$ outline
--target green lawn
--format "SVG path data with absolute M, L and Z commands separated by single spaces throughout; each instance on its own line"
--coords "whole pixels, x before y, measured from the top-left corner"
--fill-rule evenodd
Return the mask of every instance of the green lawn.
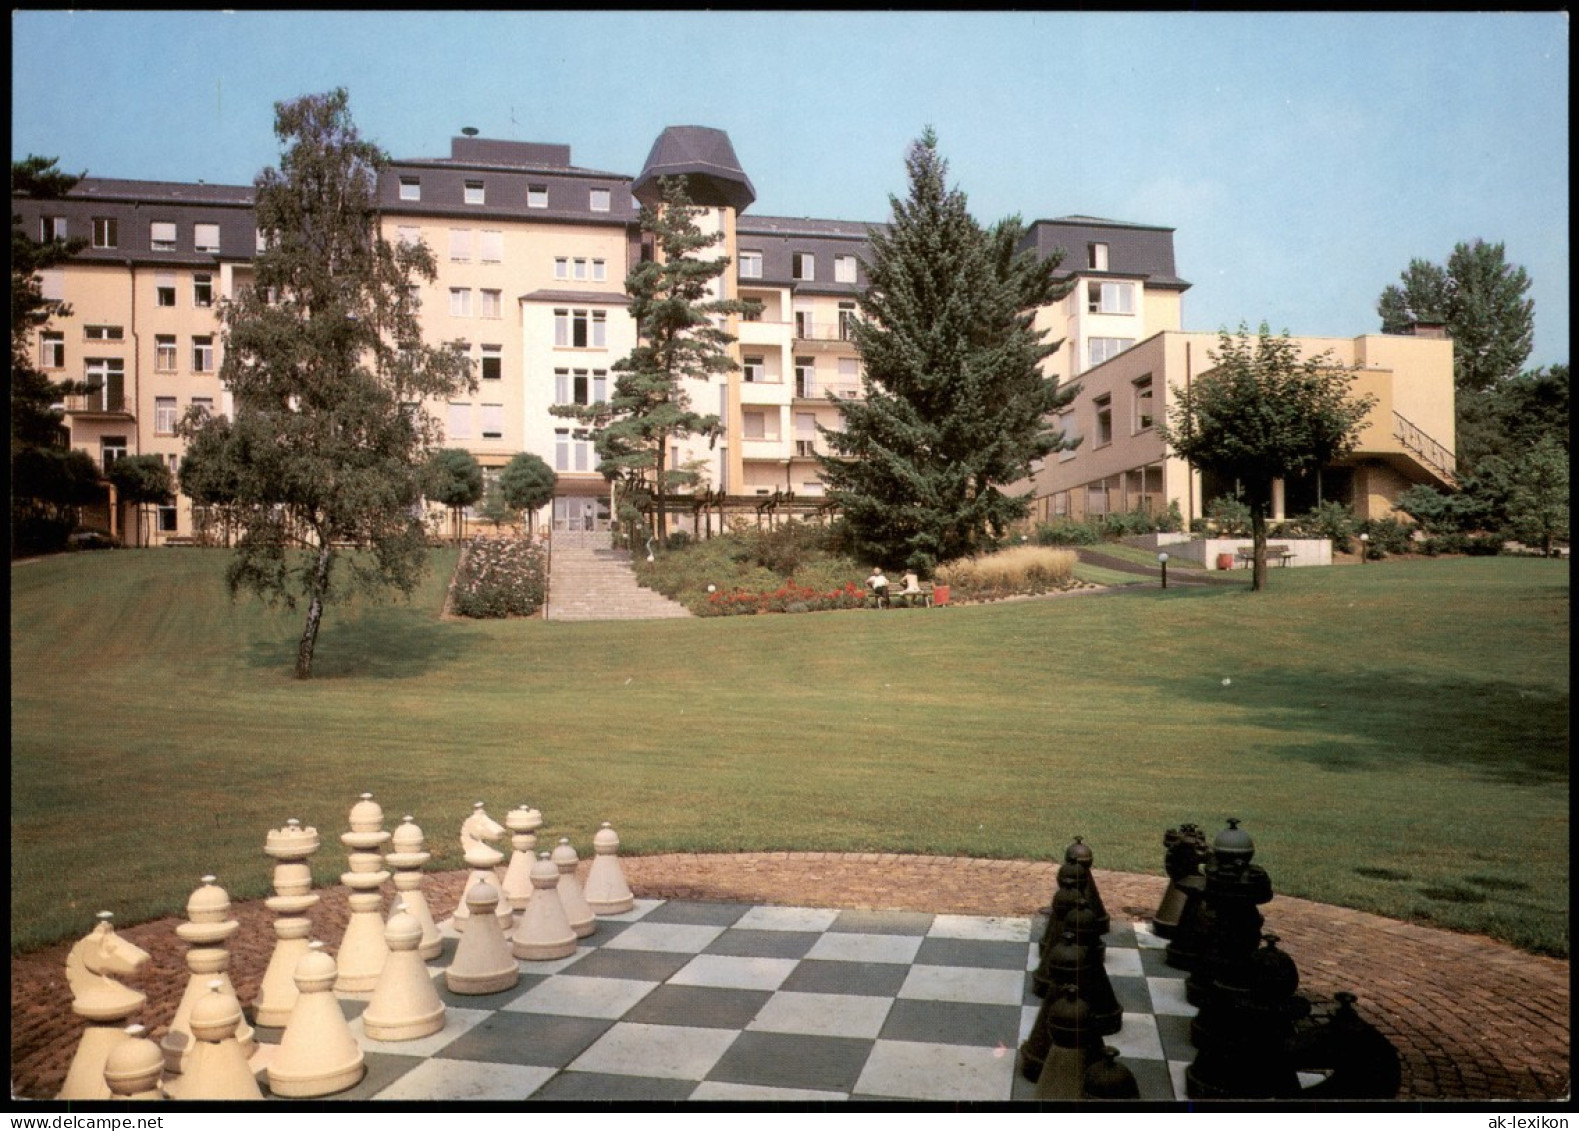
M 225 597 L 221 550 L 86 553 L 14 567 L 12 579 L 12 950 L 83 933 L 103 906 L 127 923 L 178 910 L 206 871 L 240 899 L 266 894 L 272 862 L 261 851 L 266 830 L 296 816 L 324 834 L 314 874 L 330 885 L 346 867 L 339 836 L 359 792 L 374 791 L 393 826 L 411 812 L 428 834 L 436 868 L 459 868 L 458 824 L 480 798 L 497 818 L 523 800 L 544 811 L 543 837 L 569 836 L 584 855 L 599 821 L 613 821 L 627 853 L 798 849 L 1054 858 L 1076 833 L 1093 846 L 1099 866 L 1161 874 L 1163 830 L 1189 820 L 1215 833 L 1229 814 L 1243 819 L 1277 891 L 1483 933 L 1548 953 L 1567 954 L 1568 846 L 1569 589 L 1567 564 L 1529 559 L 1469 559 L 1278 571 L 1263 595 L 1238 587 L 1176 589 L 944 609 L 900 617 L 868 612 L 599 624 L 441 622 L 437 614 L 452 555 L 436 555 L 434 576 L 412 604 L 330 610 L 309 684 L 290 678 L 300 615 Z

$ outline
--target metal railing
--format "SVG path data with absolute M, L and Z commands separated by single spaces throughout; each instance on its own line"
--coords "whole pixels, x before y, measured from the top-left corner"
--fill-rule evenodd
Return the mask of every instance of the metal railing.
M 1453 453 L 1395 410 L 1393 435 L 1407 450 L 1411 451 L 1446 480 L 1452 481 L 1456 474 L 1456 457 Z
M 129 411 L 127 400 L 123 392 L 106 389 L 101 387 L 85 393 L 69 394 L 64 398 L 66 412 L 95 413 L 125 413 Z

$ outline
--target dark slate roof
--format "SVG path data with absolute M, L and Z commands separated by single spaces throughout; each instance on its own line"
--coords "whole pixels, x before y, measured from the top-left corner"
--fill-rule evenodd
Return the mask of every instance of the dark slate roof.
M 865 241 L 872 229 L 885 233 L 889 225 L 876 223 L 808 218 L 752 216 L 740 218 L 737 224 L 737 235 L 806 236 L 816 238 L 845 238 Z
M 116 179 L 95 177 L 82 179 L 70 192 L 67 199 L 121 200 L 143 202 L 153 201 L 186 204 L 203 204 L 237 206 L 252 206 L 256 191 L 252 185 L 243 186 Z
M 658 179 L 664 177 L 686 176 L 692 202 L 704 205 L 725 205 L 743 213 L 756 198 L 754 188 L 740 165 L 727 134 L 720 129 L 697 126 L 672 126 L 666 128 L 654 143 L 641 172 L 632 184 L 633 194 L 644 203 L 655 203 L 659 198 Z
M 1044 258 L 1061 252 L 1060 274 L 1106 275 L 1143 279 L 1147 286 L 1183 290 L 1192 285 L 1176 275 L 1172 228 L 1137 224 L 1084 216 L 1071 216 L 1053 220 L 1038 220 L 1030 225 L 1020 245 Z M 1104 273 L 1088 269 L 1088 246 L 1091 242 L 1108 244 L 1108 269 Z
M 95 218 L 116 221 L 117 240 L 115 248 L 85 248 L 76 256 L 81 261 L 150 264 L 158 266 L 213 266 L 221 260 L 238 261 L 253 258 L 256 246 L 256 227 L 253 209 L 254 188 L 247 186 L 193 184 L 84 177 L 64 199 L 12 198 L 13 212 L 23 218 L 24 228 L 34 239 L 38 234 L 38 219 L 43 216 L 65 217 L 68 237 L 91 237 Z M 176 228 L 176 251 L 152 251 L 152 223 L 173 223 Z M 195 226 L 200 223 L 219 226 L 219 252 L 196 250 Z

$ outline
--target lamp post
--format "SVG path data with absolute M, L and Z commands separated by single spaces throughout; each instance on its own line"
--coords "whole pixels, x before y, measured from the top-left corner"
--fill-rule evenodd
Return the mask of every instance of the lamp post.
M 1166 552 L 1158 552 L 1157 557 L 1161 572 L 1161 589 L 1167 589 L 1167 564 L 1169 556 Z
M 1366 562 L 1369 538 L 1369 533 L 1360 533 L 1359 540 L 1361 545 L 1360 556 L 1362 566 Z

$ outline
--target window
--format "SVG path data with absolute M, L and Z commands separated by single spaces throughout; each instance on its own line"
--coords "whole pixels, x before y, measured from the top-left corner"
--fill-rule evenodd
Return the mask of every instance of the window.
M 1087 289 L 1088 299 L 1088 312 L 1095 314 L 1134 314 L 1133 297 L 1134 285 L 1130 283 L 1106 282 L 1090 282 Z
M 151 222 L 150 227 L 150 250 L 155 251 L 175 251 L 177 237 L 176 226 L 175 222 Z
M 455 317 L 471 317 L 471 288 L 450 288 L 450 314 Z
M 178 530 L 176 506 L 171 505 L 162 505 L 157 507 L 158 530 L 162 533 L 174 533 Z
M 485 189 L 484 182 L 480 180 L 466 180 L 464 184 L 464 203 L 471 205 L 481 205 L 485 203 Z
M 527 194 L 527 207 L 532 208 L 548 208 L 548 186 L 544 184 L 529 184 Z
M 193 278 L 194 298 L 194 306 L 201 308 L 212 307 L 214 298 L 214 288 L 212 275 L 208 273 L 196 273 Z
M 92 244 L 93 248 L 118 248 L 118 220 L 114 218 L 94 218 L 92 222 L 93 227 Z
M 502 404 L 482 404 L 481 409 L 481 429 L 482 439 L 501 439 L 503 434 L 504 409 Z
M 155 364 L 156 371 L 165 372 L 174 372 L 177 367 L 177 349 L 176 336 L 172 334 L 168 335 L 161 334 L 155 336 L 156 353 Z
M 743 438 L 748 439 L 755 439 L 759 440 L 765 438 L 765 416 L 763 412 L 743 411 L 742 418 Z
M 808 253 L 795 252 L 792 256 L 792 279 L 810 281 L 815 279 L 815 255 Z
M 1101 271 L 1105 271 L 1109 269 L 1108 251 L 1110 246 L 1105 243 L 1098 243 L 1094 242 L 1088 244 L 1088 269 Z
M 1058 421 L 1061 434 L 1067 443 L 1074 444 L 1080 439 L 1076 415 L 1073 410 L 1067 410 L 1059 414 Z M 1058 451 L 1058 458 L 1061 463 L 1075 458 L 1076 450 L 1071 448 Z
M 40 291 L 41 297 L 47 300 L 57 301 L 65 299 L 65 273 L 63 268 L 46 268 L 38 272 Z
M 196 223 L 194 227 L 194 251 L 216 253 L 220 251 L 220 226 L 216 223 Z
M 857 280 L 857 265 L 855 256 L 836 256 L 834 260 L 834 274 L 836 282 L 854 284 Z
M 1089 339 L 1088 345 L 1090 366 L 1095 366 L 1113 357 L 1134 344 L 1134 339 L 1118 338 L 1094 338 Z
M 746 356 L 744 360 L 743 370 L 744 374 L 744 381 L 748 383 L 760 383 L 765 381 L 765 359 L 760 356 Z
M 589 200 L 590 210 L 594 212 L 610 212 L 611 200 L 610 189 L 590 189 Z
M 452 262 L 469 262 L 471 257 L 471 231 L 467 229 L 449 229 L 449 257 Z
M 174 307 L 176 303 L 176 280 L 174 274 L 161 272 L 155 276 L 156 305 L 160 307 Z
M 554 261 L 554 277 L 558 280 L 565 280 L 569 278 L 569 257 L 556 257 Z
M 41 331 L 40 338 L 39 365 L 41 369 L 61 369 L 65 367 L 65 356 L 64 333 L 60 331 Z
M 1096 411 L 1096 446 L 1100 447 L 1111 443 L 1113 438 L 1112 423 L 1111 395 L 1104 395 L 1094 399 L 1094 403 Z
M 815 376 L 815 361 L 813 357 L 800 356 L 795 358 L 795 396 L 803 398 L 808 398 L 817 396 Z
M 586 471 L 591 468 L 593 460 L 592 446 L 589 433 L 585 430 L 556 429 L 555 468 L 560 471 Z
M 414 246 L 421 242 L 421 228 L 414 226 L 398 226 L 397 231 L 397 237 L 399 244 L 407 246 Z
M 812 309 L 798 309 L 794 311 L 795 331 L 795 337 L 809 339 L 814 336 L 814 323 Z
M 503 240 L 503 232 L 495 230 L 483 230 L 479 235 L 479 258 L 482 263 L 497 263 L 502 262 Z
M 838 314 L 839 336 L 841 340 L 848 341 L 852 339 L 852 329 L 856 315 L 856 304 L 852 302 L 840 302 Z
M 480 375 L 483 380 L 498 380 L 502 378 L 502 350 L 499 345 L 482 345 L 481 368 Z
M 176 397 L 155 397 L 154 431 L 156 435 L 173 435 L 175 431 L 176 417 Z
M 124 411 L 124 360 L 117 358 L 87 358 L 85 362 L 84 376 L 88 391 L 88 406 L 99 411 L 115 412 Z
M 497 289 L 484 289 L 479 292 L 479 317 L 497 319 L 501 317 L 502 307 L 502 292 Z
M 122 341 L 124 337 L 124 328 L 117 325 L 91 325 L 84 326 L 84 336 L 87 341 Z
M 607 370 L 555 369 L 555 391 L 556 403 L 563 404 L 589 405 L 607 400 Z
M 1152 428 L 1154 423 L 1153 410 L 1153 382 L 1150 374 L 1133 381 L 1134 397 L 1134 431 L 1139 432 Z
M 400 182 L 399 199 L 403 201 L 421 201 L 421 185 L 420 178 L 416 177 L 400 176 Z
M 260 227 L 255 230 L 255 248 L 256 252 L 261 253 L 268 251 L 273 244 L 267 232 Z
M 452 440 L 471 439 L 470 426 L 471 407 L 469 403 L 450 403 L 448 407 L 448 424 L 446 432 L 446 438 Z
M 593 348 L 606 348 L 607 344 L 606 330 L 607 326 L 606 311 L 592 311 L 592 343 Z
M 586 258 L 577 258 L 573 260 L 573 268 L 572 275 L 573 279 L 584 281 L 587 277 L 588 264 Z
M 101 465 L 106 472 L 119 459 L 124 458 L 127 454 L 127 440 L 125 436 L 102 436 L 101 441 Z
M 205 373 L 214 371 L 214 340 L 212 335 L 193 336 L 193 371 L 199 373 Z
M 599 282 L 606 281 L 607 276 L 606 267 L 606 261 L 602 259 L 592 259 L 592 279 Z
M 555 345 L 560 347 L 585 348 L 606 348 L 606 311 L 596 311 L 556 309 L 555 314 Z
M 205 417 L 212 415 L 214 403 L 212 397 L 193 397 L 191 400 L 191 406 Z
M 806 413 L 797 413 L 795 417 L 796 438 L 795 445 L 795 455 L 800 456 L 811 456 L 815 454 L 816 427 L 814 414 Z
M 761 251 L 741 251 L 739 257 L 739 277 L 758 279 L 762 277 L 762 270 L 763 260 Z
M 42 216 L 40 226 L 40 242 L 49 242 L 53 240 L 67 240 L 67 221 L 65 217 L 57 216 Z

